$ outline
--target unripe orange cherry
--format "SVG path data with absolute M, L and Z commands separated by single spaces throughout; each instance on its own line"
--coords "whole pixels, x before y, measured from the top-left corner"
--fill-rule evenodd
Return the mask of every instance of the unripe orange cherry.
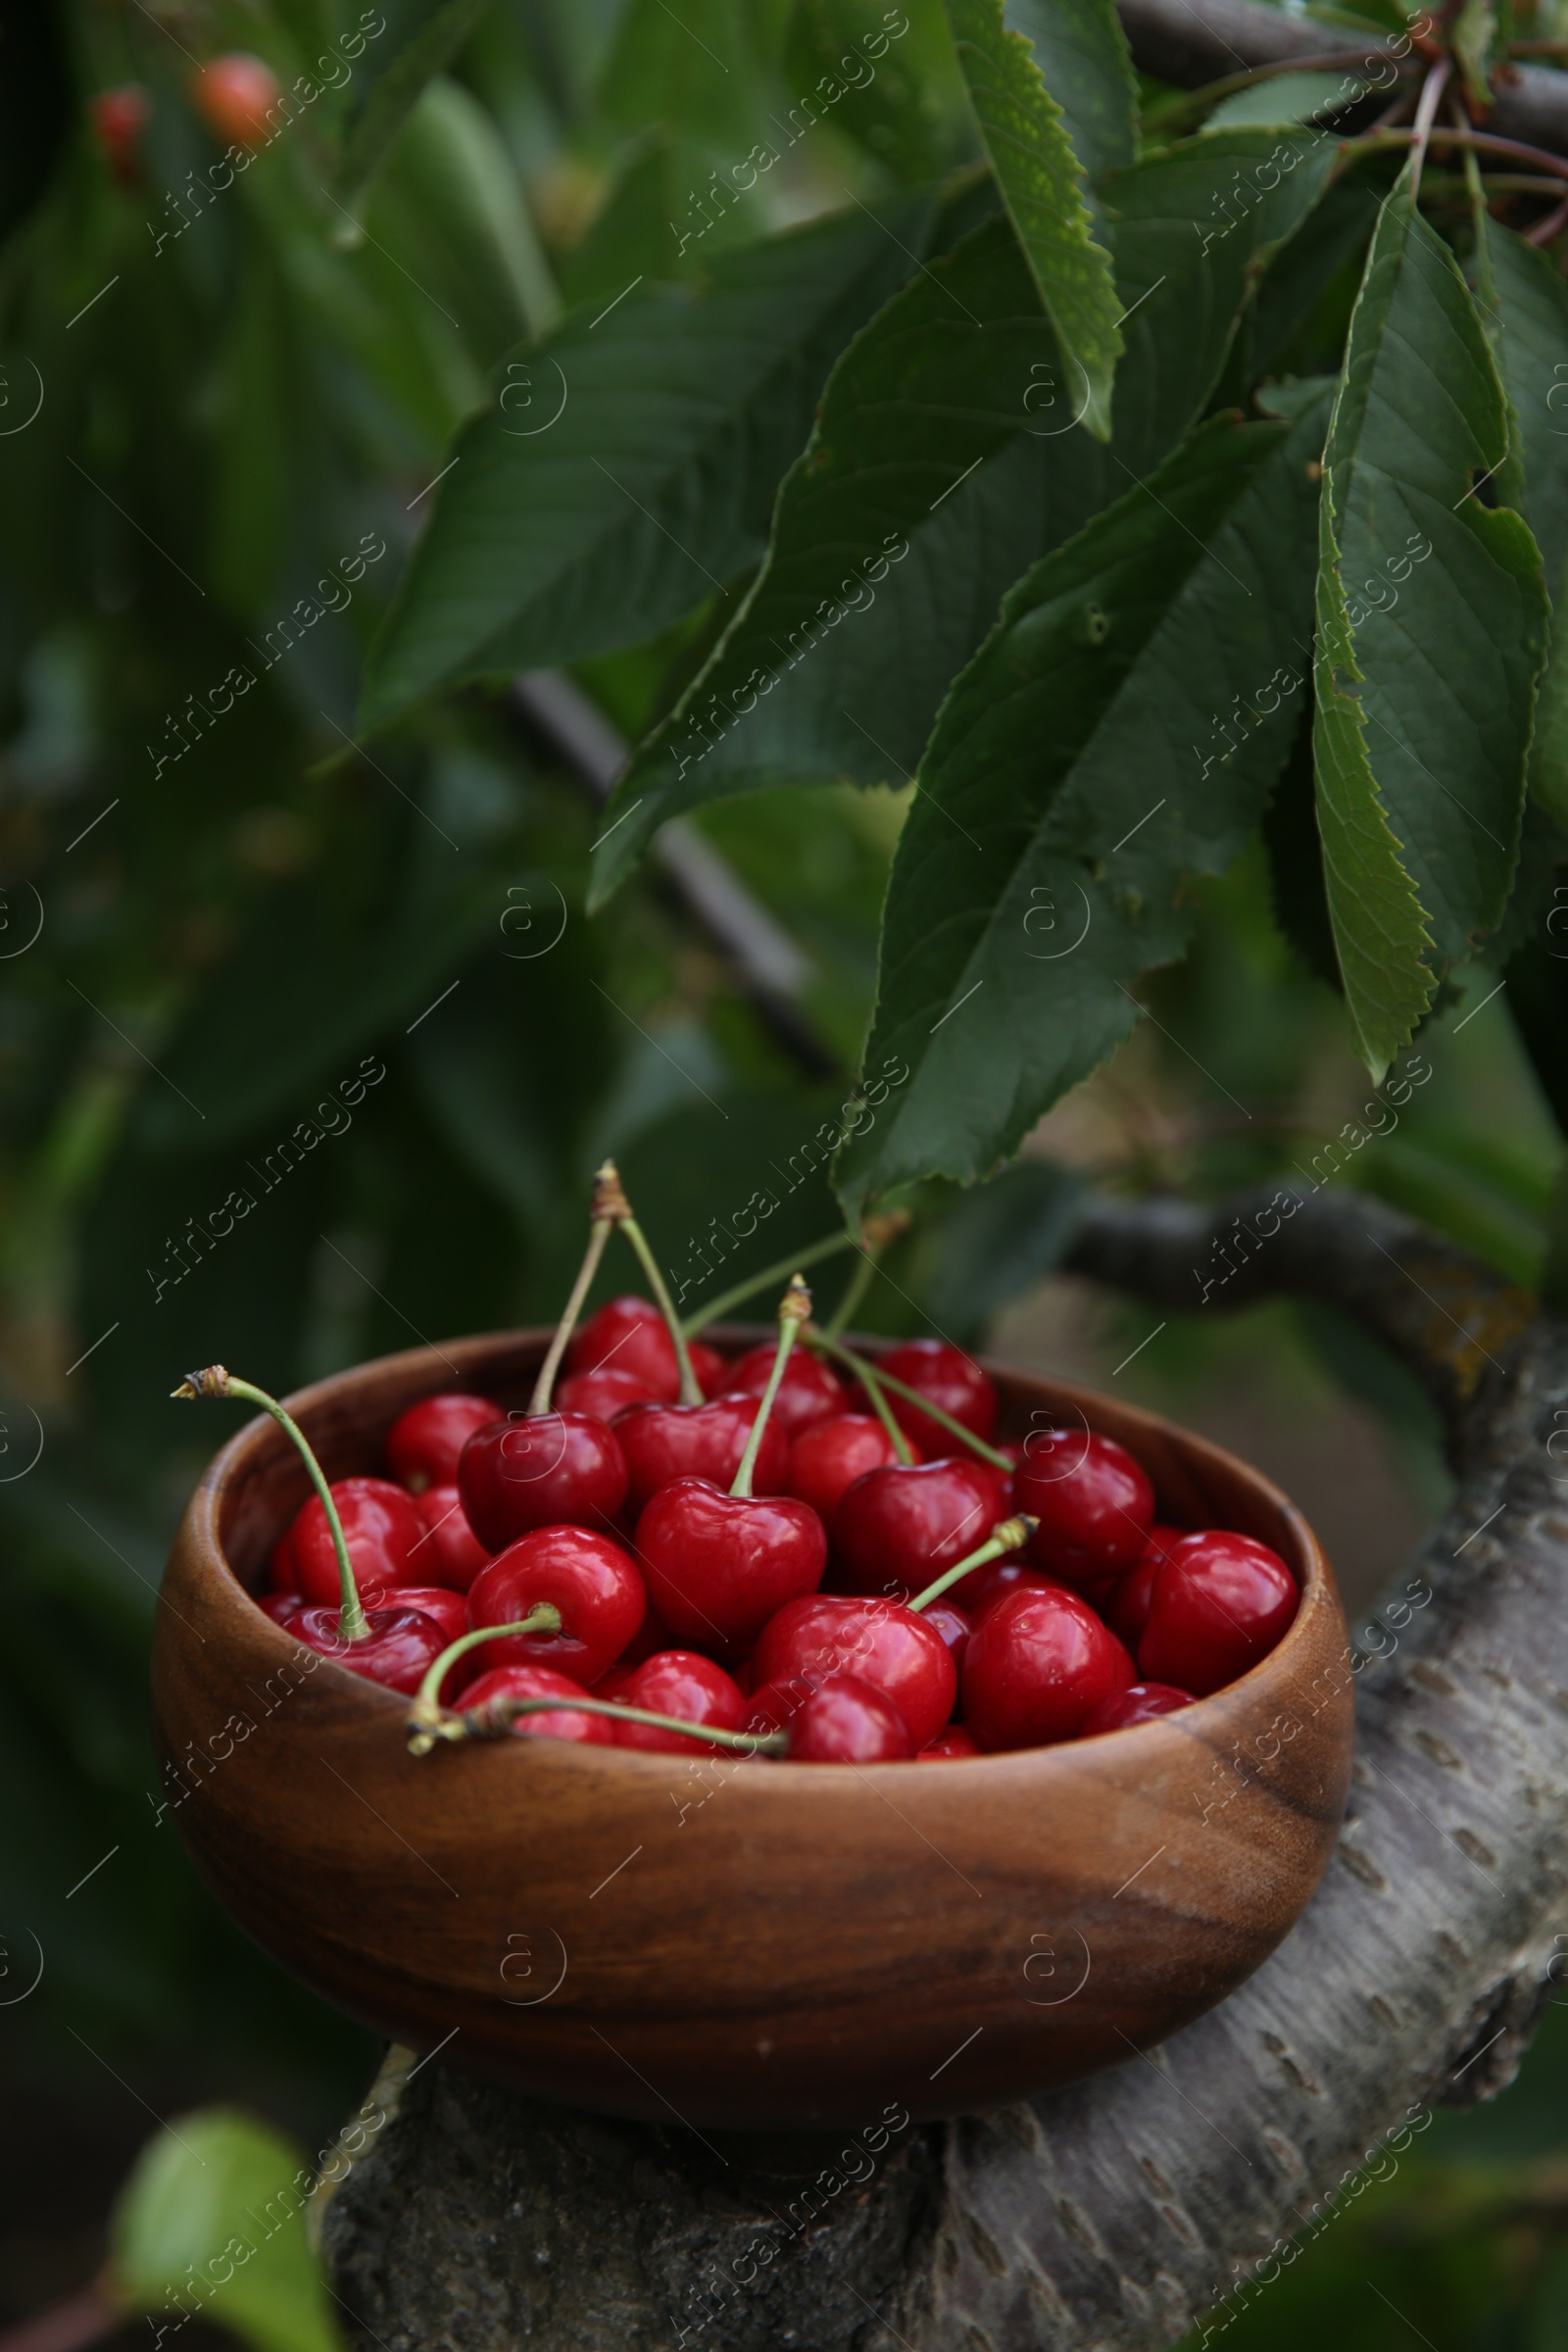
M 212 133 L 221 142 L 255 150 L 267 144 L 272 133 L 267 118 L 281 98 L 281 87 L 271 70 L 260 59 L 246 52 L 230 52 L 197 69 L 188 81 L 191 100 Z

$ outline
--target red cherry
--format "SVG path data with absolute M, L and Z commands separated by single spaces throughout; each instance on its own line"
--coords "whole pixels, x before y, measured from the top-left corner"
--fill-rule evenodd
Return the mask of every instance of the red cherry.
M 758 1681 L 769 1685 L 797 1675 L 824 1678 L 846 1674 L 884 1692 L 895 1703 L 916 1747 L 932 1738 L 949 1722 L 956 1691 L 956 1672 L 947 1643 L 925 1617 L 885 1598 L 818 1594 L 787 1604 L 769 1622 L 759 1640 L 752 1666 Z
M 140 147 L 142 135 L 151 118 L 151 105 L 143 88 L 134 82 L 97 92 L 88 100 L 88 114 L 97 142 L 116 179 L 123 185 L 133 184 L 139 175 Z
M 962 1663 L 975 1619 L 973 1615 L 958 1605 L 950 1592 L 930 1603 L 919 1613 L 921 1621 L 932 1628 L 942 1639 L 949 1650 L 956 1671 L 961 1672 Z
M 440 1629 L 444 1647 L 470 1630 L 465 1597 L 462 1593 L 442 1586 L 409 1586 L 396 1589 L 395 1606 L 414 1609 L 430 1618 Z M 443 1683 L 444 1691 L 451 1692 L 455 1677 L 459 1683 L 466 1682 L 487 1661 L 471 1652 L 454 1663 Z
M 606 1700 L 618 1699 L 625 1686 L 638 1668 L 623 1657 L 607 1669 L 590 1688 L 591 1695 Z
M 784 1490 L 811 1505 L 828 1526 L 848 1487 L 868 1471 L 897 1463 L 899 1456 L 882 1422 L 873 1415 L 850 1412 L 808 1422 L 791 1442 Z
M 1136 1683 L 1101 1701 L 1085 1719 L 1080 1728 L 1079 1737 L 1088 1738 L 1140 1724 L 1180 1710 L 1194 1703 L 1194 1694 L 1169 1685 L 1148 1682 Z
M 826 1536 L 821 1522 L 808 1505 L 789 1497 L 737 1497 L 697 1477 L 683 1477 L 657 1491 L 637 1521 L 636 1545 L 654 1606 L 679 1637 L 732 1652 L 747 1649 L 780 1607 L 818 1589 L 826 1560 Z
M 560 1696 L 564 1702 L 589 1695 L 582 1686 L 566 1676 L 544 1667 L 513 1665 L 483 1673 L 464 1692 L 465 1708 L 472 1709 L 496 1698 Z M 548 1737 L 598 1744 L 613 1744 L 613 1719 L 565 1705 L 517 1717 L 510 1727 L 514 1737 Z
M 430 1396 L 406 1409 L 393 1423 L 387 1435 L 385 1450 L 390 1475 L 413 1493 L 455 1484 L 463 1448 L 471 1435 L 506 1418 L 501 1408 L 490 1399 L 455 1392 Z
M 1149 1544 L 1136 1565 L 1118 1582 L 1108 1599 L 1102 1603 L 1102 1613 L 1127 1646 L 1135 1652 L 1147 1625 L 1155 1575 L 1175 1543 L 1180 1542 L 1183 1531 L 1157 1523 L 1152 1530 Z
M 650 1603 L 646 1608 L 643 1622 L 615 1663 L 629 1672 L 655 1654 L 681 1648 L 681 1643 Z
M 795 1674 L 781 1682 L 759 1684 L 748 1692 L 744 1729 L 753 1734 L 768 1734 L 790 1728 L 809 1694 L 817 1688 L 820 1678 L 813 1674 Z
M 983 1751 L 1047 1745 L 1075 1737 L 1094 1706 L 1134 1681 L 1133 1662 L 1122 1644 L 1079 1595 L 1067 1590 L 1020 1591 L 1000 1602 L 977 1626 L 968 1645 L 961 1681 L 964 1724 Z
M 288 1628 L 309 1604 L 298 1592 L 273 1591 L 258 1596 L 258 1606 L 280 1627 Z
M 892 1699 L 872 1686 L 845 1673 L 827 1676 L 806 1698 L 787 1730 L 789 1761 L 804 1763 L 865 1763 L 910 1759 L 916 1751 L 908 1731 Z
M 679 1397 L 679 1372 L 673 1344 L 659 1308 L 649 1299 L 629 1294 L 608 1301 L 580 1327 L 569 1346 L 567 1363 L 570 1375 L 610 1368 L 637 1379 L 648 1396 L 672 1403 Z
M 350 1560 L 362 1599 L 422 1580 L 424 1555 L 416 1550 L 425 1531 L 415 1501 L 401 1487 L 383 1479 L 357 1477 L 331 1483 L 330 1491 L 341 1521 Z M 340 1599 L 340 1576 L 331 1533 L 320 1498 L 313 1494 L 296 1518 L 291 1533 L 301 1591 L 314 1603 L 336 1606 Z
M 413 1563 L 429 1582 L 442 1584 L 457 1593 L 465 1593 L 492 1556 L 474 1536 L 463 1508 L 460 1492 L 456 1485 L 431 1486 L 415 1498 L 425 1531 L 410 1557 Z
M 193 103 L 217 140 L 253 150 L 268 144 L 274 131 L 267 119 L 281 97 L 279 82 L 266 63 L 246 52 L 230 52 L 200 67 L 190 75 L 188 86 Z
M 1129 1452 L 1112 1440 L 1091 1433 L 1070 1430 L 1040 1433 L 1030 1439 L 1012 1481 L 1016 1508 L 1040 1521 L 1029 1547 L 1034 1562 L 1084 1592 L 1102 1587 L 1136 1564 L 1148 1542 L 1153 1521 L 1154 1495 L 1151 1480 Z
M 960 1599 L 971 1620 L 977 1624 L 990 1610 L 1015 1591 L 1067 1590 L 1062 1581 L 1029 1565 L 1025 1557 L 1015 1554 L 986 1564 L 960 1580 L 944 1598 Z
M 654 1403 L 630 1407 L 617 1418 L 614 1431 L 627 1464 L 627 1510 L 635 1517 L 658 1490 L 680 1477 L 698 1477 L 727 1489 L 733 1481 L 760 1406 L 760 1396 L 732 1394 L 699 1406 Z M 774 1417 L 763 1432 L 753 1475 L 754 1492 L 768 1494 L 783 1492 L 789 1452 L 788 1441 Z
M 694 1373 L 706 1400 L 727 1394 L 735 1385 L 729 1361 L 715 1348 L 699 1341 L 688 1341 L 688 1353 Z
M 919 1751 L 916 1760 L 953 1760 L 976 1756 L 981 1752 L 970 1735 L 960 1726 L 952 1726 Z
M 554 1399 L 556 1408 L 564 1412 L 586 1414 L 608 1423 L 630 1405 L 657 1400 L 645 1382 L 635 1375 L 607 1368 L 568 1376 L 558 1384 Z
M 618 1657 L 642 1622 L 646 1601 L 642 1581 L 627 1554 L 611 1540 L 582 1527 L 554 1526 L 535 1530 L 509 1546 L 475 1579 L 467 1596 L 467 1620 L 473 1629 L 520 1621 L 540 1602 L 552 1603 L 561 1613 L 561 1632 L 508 1637 L 483 1645 L 485 1668 L 543 1665 L 561 1673 L 568 1669 L 583 1688 Z
M 304 1644 L 361 1676 L 412 1696 L 447 1644 L 447 1637 L 433 1619 L 419 1610 L 399 1605 L 367 1610 L 368 1638 L 345 1643 L 339 1630 L 339 1607 L 335 1605 L 308 1605 L 289 1621 L 287 1631 Z M 450 1676 L 443 1690 L 452 1688 Z
M 847 1412 L 849 1400 L 845 1386 L 829 1366 L 805 1348 L 796 1348 L 789 1358 L 772 1409 L 772 1423 L 791 1437 L 814 1421 Z M 776 1349 L 770 1342 L 748 1350 L 729 1369 L 729 1388 L 761 1396 L 772 1373 Z
M 921 1589 L 984 1542 L 998 1516 L 995 1485 L 982 1466 L 953 1458 L 920 1465 L 884 1467 L 863 1474 L 845 1492 L 832 1521 L 835 1545 L 846 1583 L 860 1592 L 905 1594 Z
M 294 1549 L 292 1522 L 273 1545 L 269 1557 L 269 1588 L 273 1592 L 298 1595 L 301 1591 L 297 1558 Z
M 1270 1547 L 1243 1535 L 1219 1529 L 1182 1536 L 1155 1577 L 1148 1624 L 1138 1649 L 1140 1674 L 1147 1679 L 1176 1685 L 1201 1696 L 1239 1678 L 1272 1649 L 1294 1620 L 1299 1597 L 1296 1582 L 1284 1561 Z
M 735 1681 L 709 1657 L 674 1648 L 652 1656 L 635 1669 L 612 1695 L 625 1704 L 728 1731 L 739 1730 L 746 1714 L 746 1702 Z M 616 1721 L 614 1731 L 617 1745 L 659 1752 L 713 1755 L 710 1743 L 641 1724 Z
M 877 1367 L 916 1391 L 983 1441 L 990 1442 L 997 1424 L 998 1398 L 994 1384 L 982 1367 L 960 1349 L 940 1339 L 920 1339 L 902 1344 L 877 1359 Z M 889 1394 L 888 1403 L 900 1426 L 928 1457 L 952 1453 L 957 1443 L 950 1432 L 900 1396 Z
M 611 1526 L 626 1495 L 626 1464 L 614 1433 L 607 1425 L 588 1415 L 551 1411 L 493 1424 L 469 1438 L 459 1464 L 458 1484 L 469 1524 L 481 1543 L 494 1553 L 531 1530 L 557 1524 Z

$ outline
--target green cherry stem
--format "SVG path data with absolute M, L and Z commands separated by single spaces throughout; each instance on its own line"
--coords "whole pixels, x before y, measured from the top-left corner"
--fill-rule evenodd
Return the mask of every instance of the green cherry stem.
M 656 1257 L 628 1203 L 612 1162 L 607 1160 L 600 1172 L 601 1184 L 608 1178 L 612 1189 L 606 1192 L 607 1210 L 620 1226 L 635 1252 L 668 1331 L 675 1351 L 679 1375 L 679 1402 L 689 1405 L 703 1403 L 703 1395 L 692 1366 L 686 1337 Z
M 882 1216 L 864 1218 L 862 1222 L 863 1241 L 859 1260 L 823 1329 L 830 1338 L 842 1333 L 858 1310 L 876 1272 L 881 1258 L 894 1240 L 906 1230 L 912 1220 L 907 1211 L 894 1211 Z
M 799 1270 L 792 1277 L 778 1310 L 779 1336 L 774 1362 L 729 1494 L 732 1498 L 751 1498 L 756 1460 L 792 1348 L 811 1309 L 811 1295 Z
M 281 1403 L 262 1389 L 232 1374 L 220 1364 L 191 1373 L 172 1394 L 173 1398 L 189 1400 L 217 1397 L 236 1397 L 259 1405 L 278 1423 L 300 1452 L 324 1511 L 332 1538 L 340 1578 L 339 1633 L 349 1644 L 368 1638 L 370 1630 L 361 1602 L 338 1511 L 326 1480 L 308 1439 Z
M 682 1328 L 687 1337 L 696 1336 L 760 1292 L 771 1290 L 793 1270 L 802 1269 L 839 1251 L 856 1246 L 848 1232 L 826 1237 L 777 1261 L 723 1293 L 716 1298 L 685 1319 Z
M 876 1387 L 897 1396 L 916 1407 L 968 1448 L 996 1467 L 1010 1474 L 1014 1466 L 1004 1453 L 980 1439 L 971 1431 L 928 1398 L 877 1366 L 866 1366 L 861 1359 L 820 1331 L 812 1330 L 808 1343 L 864 1378 L 868 1372 Z
M 902 1466 L 911 1466 L 913 1461 L 912 1448 L 892 1412 L 878 1378 L 864 1360 L 847 1349 L 839 1348 L 813 1326 L 806 1335 L 807 1343 L 822 1351 L 833 1350 L 837 1358 L 859 1382 L 874 1413 L 882 1424 L 894 1448 L 897 1461 Z
M 968 1573 L 990 1561 L 1021 1547 L 1038 1527 L 1038 1520 L 1026 1514 L 1019 1514 L 995 1525 L 987 1541 L 969 1555 L 938 1578 L 906 1605 L 913 1611 L 920 1612 Z
M 445 1713 L 437 1697 L 442 1682 L 453 1663 L 478 1645 L 506 1636 L 560 1632 L 561 1614 L 553 1604 L 539 1602 L 522 1621 L 472 1630 L 451 1642 L 432 1663 L 420 1684 L 408 1719 L 411 1726 L 419 1725 L 428 1736 L 421 1746 L 411 1740 L 411 1751 L 423 1754 L 433 1742 Z
M 530 1416 L 548 1411 L 557 1374 L 615 1222 L 623 1221 L 624 1198 L 613 1163 L 607 1159 L 595 1176 L 590 1236 L 586 1251 L 538 1376 L 528 1405 Z
M 410 1752 L 423 1756 L 438 1742 L 460 1743 L 473 1738 L 488 1739 L 505 1735 L 516 1719 L 534 1713 L 571 1710 L 643 1725 L 693 1738 L 748 1755 L 784 1756 L 787 1751 L 787 1735 L 738 1733 L 691 1722 L 613 1701 L 553 1695 L 536 1697 L 497 1697 L 472 1710 L 454 1712 L 440 1711 L 430 1720 L 412 1710 L 407 1720 L 411 1730 Z

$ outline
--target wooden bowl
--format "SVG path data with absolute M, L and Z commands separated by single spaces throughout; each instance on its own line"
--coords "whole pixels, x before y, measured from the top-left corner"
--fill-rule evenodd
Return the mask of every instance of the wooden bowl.
M 1307 1523 L 1258 1472 L 1155 1415 L 1054 1382 L 995 1367 L 1005 1434 L 1075 1419 L 1129 1446 L 1154 1480 L 1161 1519 L 1241 1529 L 1277 1548 L 1302 1584 L 1299 1613 L 1279 1646 L 1239 1682 L 1173 1717 L 1090 1740 L 956 1762 L 830 1767 L 668 1756 L 533 1739 L 409 1755 L 402 1698 L 304 1650 L 252 1603 L 270 1545 L 309 1492 L 299 1457 L 269 1418 L 254 1419 L 220 1451 L 185 1512 L 164 1580 L 152 1659 L 153 1700 L 172 1816 L 214 1892 L 266 1950 L 321 1995 L 382 2034 L 551 2098 L 612 2114 L 755 2132 L 858 2126 L 896 2104 L 917 2119 L 976 2111 L 1078 2079 L 1156 2042 L 1226 1997 L 1289 1933 L 1327 1864 L 1347 1794 L 1351 1749 L 1351 1679 L 1345 1623 L 1331 1571 Z M 386 1428 L 408 1403 L 448 1386 L 523 1403 L 547 1335 L 525 1330 L 394 1355 L 319 1383 L 290 1401 L 331 1478 L 378 1470 Z

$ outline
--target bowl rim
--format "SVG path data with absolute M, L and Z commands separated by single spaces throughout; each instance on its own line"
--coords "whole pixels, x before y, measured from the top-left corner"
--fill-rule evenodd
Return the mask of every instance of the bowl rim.
M 908 1760 L 854 1769 L 861 1778 L 921 1763 L 923 1772 L 972 1781 L 977 1767 L 1015 1770 L 1026 1758 L 1050 1772 L 1053 1760 L 1080 1756 L 1090 1745 L 1108 1758 L 1126 1754 L 1123 1742 L 1153 1728 L 1190 1734 L 1200 1745 L 1209 1744 L 1239 1698 L 1292 1666 L 1292 1652 L 1305 1647 L 1309 1603 L 1344 1612 L 1331 1563 L 1304 1513 L 1265 1474 L 1237 1454 L 1150 1407 L 1105 1397 L 1103 1392 L 977 1353 L 975 1359 L 997 1380 L 1040 1385 L 1078 1407 L 1092 1431 L 1096 1404 L 1111 1402 L 1116 1419 L 1174 1436 L 1188 1454 L 1243 1477 L 1290 1530 L 1305 1573 L 1287 1557 L 1301 1595 L 1292 1623 L 1275 1646 L 1241 1676 L 1172 1714 L 1093 1737 L 957 1758 Z M 181 1536 L 221 1614 L 246 1603 L 245 1636 L 274 1649 L 280 1663 L 303 1646 L 262 1610 L 228 1556 L 220 1530 L 228 1499 L 237 1490 L 260 1443 L 290 1444 L 270 1415 L 258 1411 L 213 1454 L 187 1503 Z M 549 1342 L 550 1326 L 526 1326 L 476 1334 L 362 1360 L 279 1398 L 303 1428 L 314 1410 L 337 1400 L 346 1385 L 365 1375 L 440 1374 L 409 1401 L 461 1388 L 465 1377 L 481 1378 L 469 1365 L 458 1370 L 449 1352 L 513 1354 Z M 668 1771 L 669 1755 L 596 1742 L 552 1741 L 557 1769 L 620 1770 L 646 1779 Z M 406 1719 L 411 1700 L 343 1667 L 326 1653 L 318 1653 L 337 1704 L 357 1704 L 365 1718 Z M 765 1782 L 773 1786 L 780 1770 L 820 1789 L 824 1767 L 774 1758 Z M 892 1336 L 852 1333 L 841 1336 L 873 1360 L 901 1342 Z M 772 1326 L 720 1324 L 711 1327 L 718 1339 L 750 1341 Z M 519 1764 L 528 1759 L 528 1742 L 515 1742 Z M 485 1742 L 507 1753 L 512 1741 Z M 720 1761 L 732 1752 L 714 1749 Z

